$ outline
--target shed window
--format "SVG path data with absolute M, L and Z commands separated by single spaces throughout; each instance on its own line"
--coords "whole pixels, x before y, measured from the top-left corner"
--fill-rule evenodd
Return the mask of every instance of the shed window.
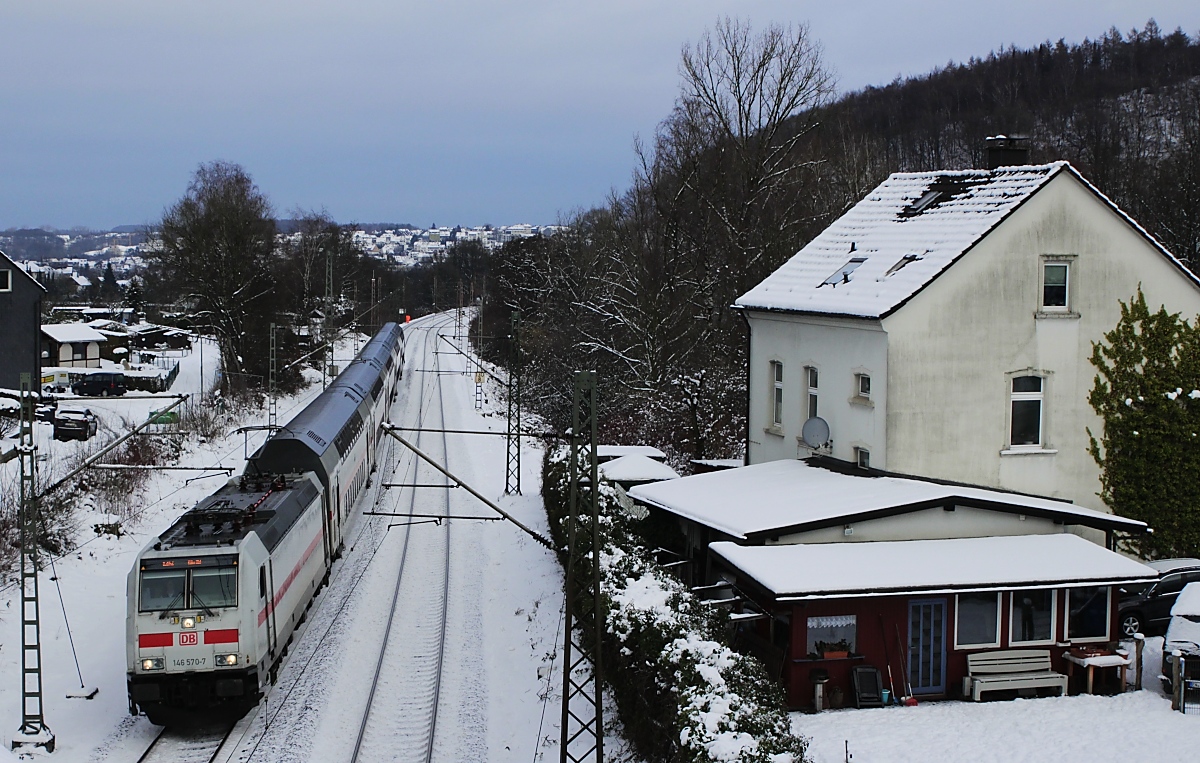
M 1110 597 L 1111 589 L 1107 586 L 1091 586 L 1068 589 L 1068 638 L 1074 641 L 1081 640 L 1108 640 L 1111 616 L 1110 607 Z
M 10 269 L 0 269 L 0 292 L 8 292 L 12 290 L 12 273 Z
M 807 617 L 807 645 L 806 652 L 811 655 L 819 657 L 822 648 L 827 649 L 831 646 L 843 642 L 848 646 L 847 651 L 854 652 L 856 644 L 856 615 L 841 615 L 837 616 Z
M 960 593 L 956 598 L 955 648 L 968 648 L 999 647 L 1000 602 L 999 593 Z
M 1019 644 L 1048 643 L 1053 642 L 1055 630 L 1055 613 L 1056 591 L 1043 589 L 1014 591 L 1011 595 L 1010 630 L 1010 643 L 1014 645 Z

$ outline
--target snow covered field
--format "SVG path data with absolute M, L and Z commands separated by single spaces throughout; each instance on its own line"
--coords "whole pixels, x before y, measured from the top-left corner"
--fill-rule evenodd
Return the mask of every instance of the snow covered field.
M 454 522 L 447 656 L 435 760 L 539 761 L 557 759 L 561 675 L 554 661 L 561 628 L 561 571 L 549 552 L 507 522 Z M 1172 713 L 1156 682 L 1161 638 L 1147 644 L 1145 690 L 1116 697 L 1079 697 L 982 703 L 924 703 L 918 707 L 792 715 L 796 730 L 812 739 L 811 755 L 817 763 L 842 763 L 847 740 L 855 763 L 950 760 L 995 761 L 1160 761 L 1189 759 L 1200 736 L 1200 717 Z M 138 516 L 125 523 L 125 537 L 96 536 L 91 526 L 112 517 L 84 510 L 77 519 L 79 547 L 41 576 L 46 720 L 58 739 L 53 761 L 134 761 L 157 732 L 143 717 L 128 716 L 125 689 L 125 579 L 137 551 L 181 513 L 221 484 L 224 477 L 192 472 L 157 472 L 128 505 Z M 377 658 L 384 606 L 379 600 L 396 568 L 402 530 L 385 528 L 389 519 L 364 517 L 351 532 L 354 540 L 296 643 L 275 690 L 246 725 L 238 751 L 224 759 L 247 762 L 348 760 L 353 741 L 343 738 L 345 726 L 365 701 L 365 687 L 352 676 L 369 675 Z M 488 387 L 483 411 L 475 411 L 475 385 L 471 374 L 427 374 L 422 392 L 420 369 L 466 370 L 466 361 L 439 342 L 415 341 L 436 319 L 411 323 L 408 369 L 391 419 L 402 426 L 413 426 L 436 378 L 446 399 L 446 428 L 503 432 L 502 404 Z M 538 532 L 547 532 L 539 492 L 540 450 L 530 441 L 523 448 L 523 496 L 504 496 L 505 438 L 450 434 L 449 468 Z M 0 590 L 0 762 L 20 721 L 18 601 L 11 578 Z M 245 446 L 242 435 L 228 434 L 205 443 L 191 440 L 180 464 L 241 466 Z M 110 441 L 129 422 L 142 421 L 158 400 L 87 400 L 102 419 L 100 441 Z M 398 443 L 374 480 L 412 481 L 412 458 Z M 78 651 L 84 685 L 101 689 L 92 701 L 65 698 L 79 686 L 58 593 L 59 585 Z M 86 444 L 52 442 L 48 426 L 38 426 L 39 447 L 53 459 L 64 458 Z M 184 357 L 174 392 L 199 389 L 198 353 Z M 365 491 L 364 506 L 390 512 L 405 498 L 403 491 Z M 320 383 L 279 404 L 279 421 L 285 421 L 320 391 Z M 454 513 L 491 513 L 460 490 L 452 490 Z M 606 739 L 610 760 L 629 758 L 619 739 Z M 239 423 L 249 425 L 266 423 L 263 410 Z M 414 543 L 435 526 L 410 527 Z M 354 354 L 349 343 L 336 354 L 340 360 Z M 263 435 L 256 433 L 249 441 L 251 451 Z M 426 612 L 405 613 L 418 622 Z M 446 354 L 432 356 L 437 343 Z

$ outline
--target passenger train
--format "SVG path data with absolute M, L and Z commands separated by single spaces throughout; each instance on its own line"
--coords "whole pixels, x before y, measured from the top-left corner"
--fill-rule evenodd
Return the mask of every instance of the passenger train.
M 341 550 L 354 501 L 366 485 L 383 433 L 381 429 L 403 371 L 404 335 L 400 324 L 388 323 L 370 340 L 355 359 L 314 401 L 270 437 L 248 460 L 244 471 L 186 513 L 141 551 L 127 581 L 127 679 L 130 713 L 144 712 L 153 724 L 166 725 L 208 717 L 239 717 L 257 702 L 274 677 L 291 638 Z

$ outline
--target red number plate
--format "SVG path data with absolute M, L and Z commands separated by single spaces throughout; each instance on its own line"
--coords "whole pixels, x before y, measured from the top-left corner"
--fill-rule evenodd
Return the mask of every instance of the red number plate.
M 179 642 L 181 646 L 190 646 L 198 644 L 198 634 L 194 632 L 181 632 L 179 638 Z

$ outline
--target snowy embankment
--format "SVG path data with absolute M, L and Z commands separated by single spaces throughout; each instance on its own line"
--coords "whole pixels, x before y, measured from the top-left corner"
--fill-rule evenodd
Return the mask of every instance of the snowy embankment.
M 1144 655 L 1143 690 L 1112 696 L 1079 696 L 985 702 L 946 701 L 909 707 L 832 711 L 813 715 L 793 713 L 793 728 L 811 738 L 809 753 L 815 763 L 844 763 L 847 747 L 855 763 L 914 763 L 967 760 L 977 763 L 1011 763 L 1053 761 L 1096 763 L 1138 761 L 1181 761 L 1195 759 L 1200 732 L 1200 717 L 1171 711 L 1169 699 L 1162 692 L 1158 682 L 1162 638 L 1148 638 Z

